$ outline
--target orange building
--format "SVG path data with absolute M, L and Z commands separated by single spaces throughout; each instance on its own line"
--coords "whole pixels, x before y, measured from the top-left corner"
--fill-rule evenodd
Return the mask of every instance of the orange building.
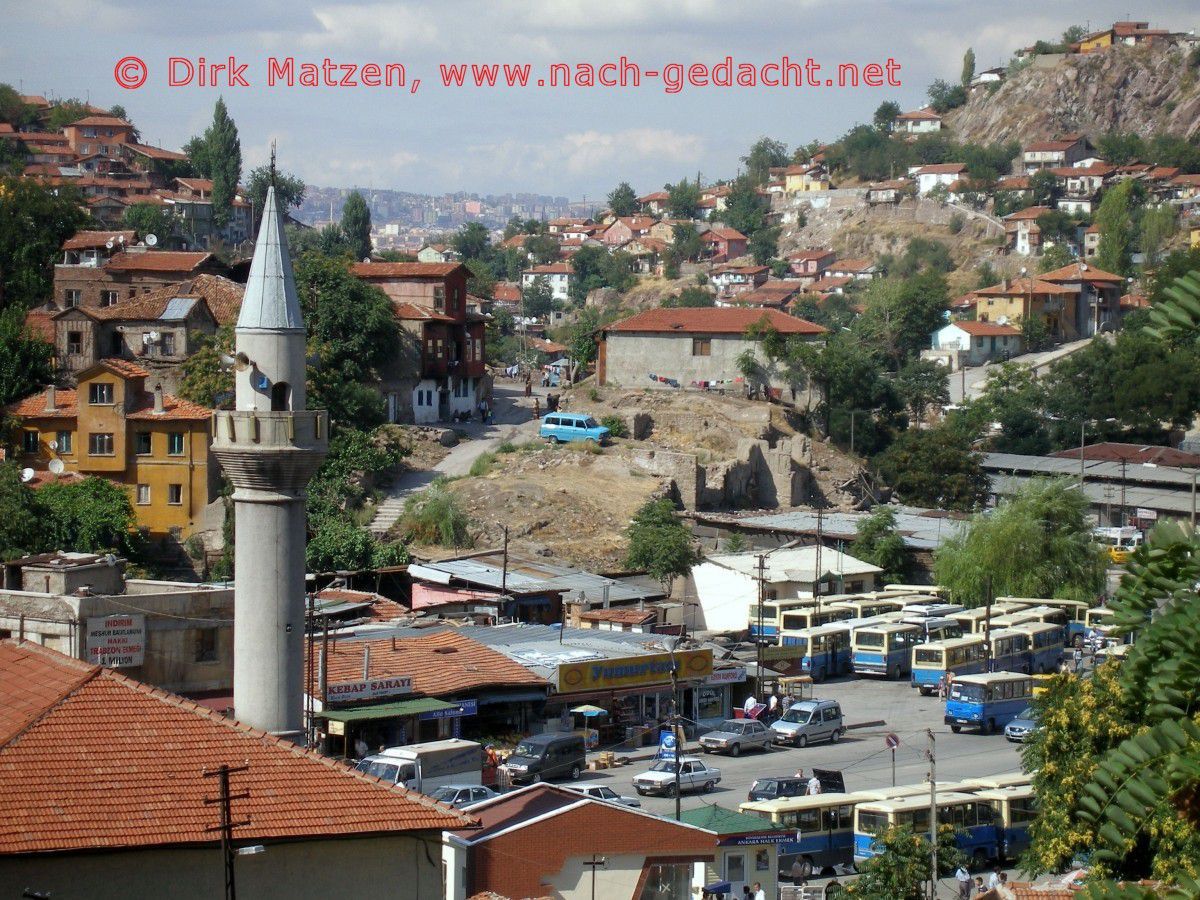
M 203 510 L 217 496 L 217 467 L 210 458 L 210 430 L 211 410 L 162 392 L 160 385 L 147 390 L 148 372 L 132 362 L 107 358 L 79 373 L 77 390 L 51 388 L 11 405 L 7 411 L 19 422 L 16 448 L 18 465 L 34 469 L 38 481 L 49 480 L 51 460 L 61 460 L 64 472 L 105 477 L 125 487 L 130 493 L 138 526 L 151 537 L 183 539 L 200 528 Z

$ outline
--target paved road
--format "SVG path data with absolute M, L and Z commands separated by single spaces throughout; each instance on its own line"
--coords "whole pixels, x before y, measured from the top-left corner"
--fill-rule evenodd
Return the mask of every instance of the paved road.
M 980 394 L 989 374 L 1000 363 L 994 363 L 982 366 L 970 367 L 950 375 L 948 385 L 951 403 L 958 404 L 963 401 L 963 388 L 965 380 L 966 395 L 970 399 L 976 399 Z M 1049 364 L 1073 353 L 1090 343 L 1090 338 L 1060 345 L 1044 352 L 1025 354 L 1013 358 L 1011 362 L 1033 368 L 1036 377 L 1042 377 L 1048 369 Z

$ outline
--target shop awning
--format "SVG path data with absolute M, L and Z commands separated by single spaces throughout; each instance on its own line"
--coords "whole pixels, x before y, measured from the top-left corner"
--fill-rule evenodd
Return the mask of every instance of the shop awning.
M 346 722 L 384 719 L 417 715 L 421 713 L 455 708 L 459 705 L 432 698 L 422 698 L 375 705 L 331 709 L 327 709 L 316 715 L 327 720 Z

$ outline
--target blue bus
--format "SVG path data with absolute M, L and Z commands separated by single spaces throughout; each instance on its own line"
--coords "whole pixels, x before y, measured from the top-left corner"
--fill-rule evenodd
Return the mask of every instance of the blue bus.
M 996 813 L 991 803 L 972 793 L 947 792 L 937 794 L 937 825 L 955 828 L 957 846 L 980 868 L 990 860 L 1000 858 L 1002 851 Z M 916 834 L 928 835 L 930 831 L 930 798 L 927 792 L 922 795 L 859 803 L 855 809 L 853 861 L 860 864 L 879 853 L 875 838 L 890 828 L 907 826 Z
M 1065 620 L 1064 625 L 1066 633 L 1066 639 L 1065 643 L 1069 646 L 1082 646 L 1087 633 L 1086 616 L 1089 606 L 1087 602 L 1075 600 L 1054 598 L 1044 599 L 1002 597 L 997 600 L 1027 603 L 1036 608 L 1041 607 L 1061 610 L 1064 614 Z M 1046 621 L 1046 619 L 1039 617 L 1039 621 Z
M 999 672 L 1021 672 L 1029 674 L 1032 669 L 1029 635 L 1013 627 L 994 629 L 987 633 L 986 639 L 990 647 L 990 671 Z
M 863 618 L 902 611 L 902 604 L 897 600 L 884 598 L 857 596 L 832 600 L 829 605 L 841 608 L 851 609 L 856 617 Z
M 1030 668 L 1031 673 L 1051 673 L 1057 670 L 1065 651 L 1062 629 L 1055 624 L 1031 622 L 1015 626 L 1013 630 L 1026 634 L 1029 640 Z
M 912 651 L 911 685 L 919 689 L 922 695 L 932 694 L 948 672 L 954 677 L 982 672 L 985 664 L 985 643 L 982 636 L 973 635 L 915 645 Z
M 822 604 L 818 605 L 811 603 L 803 607 L 782 610 L 780 614 L 780 632 L 787 631 L 796 631 L 848 620 L 854 618 L 854 610 L 841 607 L 836 607 Z
M 1035 794 L 1031 785 L 1025 784 L 976 791 L 975 796 L 989 803 L 995 812 L 999 842 L 999 857 L 1008 860 L 1016 860 L 1030 846 L 1029 825 L 1037 815 Z
M 780 645 L 802 648 L 801 665 L 802 672 L 811 676 L 813 682 L 819 682 L 828 677 L 834 677 L 851 672 L 850 630 L 840 623 L 795 630 L 785 630 L 780 637 Z
M 944 721 L 957 734 L 963 727 L 976 728 L 986 735 L 998 731 L 1032 703 L 1033 679 L 1027 674 L 1008 672 L 987 673 L 959 676 L 953 680 L 946 703 Z
M 889 622 L 855 629 L 851 639 L 853 671 L 858 674 L 875 674 L 897 679 L 910 674 L 912 665 L 912 649 L 918 642 L 921 630 L 917 625 L 900 622 Z
M 918 643 L 925 643 L 963 637 L 963 630 L 961 624 L 955 619 L 948 616 L 910 615 L 906 615 L 902 621 L 917 626 L 920 631 Z
M 761 636 L 765 638 L 777 638 L 779 634 L 782 614 L 788 610 L 806 607 L 816 607 L 817 601 L 812 598 L 793 598 L 782 599 L 768 598 L 761 604 Z M 759 604 L 750 604 L 749 609 L 748 627 L 751 641 L 760 636 L 759 609 Z
M 788 870 L 794 858 L 798 857 L 805 877 L 824 868 L 851 864 L 853 856 L 853 814 L 855 803 L 864 798 L 855 793 L 841 794 L 832 793 L 742 803 L 739 808 L 741 813 L 759 816 L 776 825 L 794 832 L 797 839 L 781 843 L 779 849 L 781 869 Z

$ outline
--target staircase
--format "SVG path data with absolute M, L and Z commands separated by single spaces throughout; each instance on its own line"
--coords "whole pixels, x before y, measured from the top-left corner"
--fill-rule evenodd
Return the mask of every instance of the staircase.
M 387 496 L 377 506 L 375 516 L 367 527 L 370 533 L 378 538 L 382 538 L 399 519 L 403 514 L 407 496 Z

